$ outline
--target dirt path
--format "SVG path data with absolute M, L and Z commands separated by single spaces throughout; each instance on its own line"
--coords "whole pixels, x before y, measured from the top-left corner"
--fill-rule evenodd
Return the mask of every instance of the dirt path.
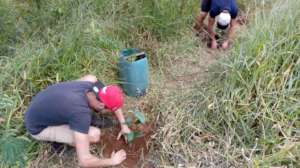
M 198 84 L 206 80 L 208 76 L 209 68 L 212 64 L 216 63 L 216 62 L 220 56 L 220 52 L 218 51 L 214 51 L 207 48 L 197 48 L 198 52 L 194 55 L 194 60 L 188 60 L 190 59 L 183 60 L 176 62 L 171 66 L 169 71 L 167 71 L 165 77 L 166 75 L 165 89 L 170 91 L 178 89 L 187 89 L 192 87 L 196 84 Z M 180 72 L 173 71 L 174 67 L 176 69 L 180 69 Z
M 175 59 L 171 59 L 161 75 L 157 77 L 157 72 L 153 72 L 151 76 L 151 88 L 147 95 L 139 99 L 127 97 L 126 101 L 126 105 L 124 109 L 125 112 L 130 112 L 137 108 L 144 113 L 152 124 L 151 125 L 150 130 L 152 130 L 159 126 L 160 122 L 156 122 L 158 115 L 157 113 L 158 109 L 156 109 L 163 97 L 171 96 L 169 94 L 179 89 L 186 89 L 193 88 L 195 84 L 198 84 L 207 80 L 209 72 L 209 67 L 217 61 L 221 54 L 221 52 L 217 50 L 214 51 L 200 45 L 201 43 L 197 37 L 194 38 L 195 46 L 189 46 L 193 49 L 186 54 L 186 56 L 178 55 L 172 55 Z M 128 157 L 120 166 L 116 166 L 116 168 L 130 167 L 131 168 L 138 168 L 142 167 L 147 168 L 155 168 L 159 163 L 159 158 L 156 154 L 154 141 L 155 137 L 155 131 L 145 132 L 145 136 L 140 138 L 130 146 L 120 141 L 115 140 L 118 131 L 114 130 L 104 130 L 102 138 L 103 142 L 98 146 L 103 150 L 102 154 L 107 157 L 108 157 L 113 150 L 125 149 L 127 151 Z
M 165 72 L 165 84 L 164 88 L 167 90 L 182 89 L 186 89 L 192 87 L 196 84 L 206 81 L 209 73 L 209 67 L 216 63 L 218 59 L 223 56 L 226 51 L 221 49 L 213 50 L 207 47 L 210 39 L 206 30 L 194 37 L 197 46 L 194 53 L 192 53 L 192 57 L 186 57 L 183 59 L 178 60 L 174 60 L 170 66 Z M 244 16 L 238 16 L 237 20 L 239 24 L 239 30 L 241 31 L 246 28 L 248 21 L 248 17 Z M 189 35 L 192 36 L 194 35 Z
M 174 93 L 180 90 L 184 93 L 189 93 L 190 89 L 194 90 L 195 86 L 201 86 L 202 83 L 208 83 L 210 78 L 213 73 L 213 70 L 219 67 L 218 61 L 223 57 L 227 56 L 229 50 L 225 51 L 221 49 L 216 50 L 212 50 L 206 47 L 209 39 L 204 32 L 196 40 L 199 45 L 195 47 L 193 52 L 191 53 L 192 57 L 184 57 L 184 59 L 174 60 L 172 62 L 168 68 L 165 72 L 165 79 L 164 83 L 163 90 L 166 90 L 165 96 L 170 97 L 175 97 Z M 200 161 L 204 167 L 224 167 L 219 164 L 222 164 L 224 160 L 216 155 L 214 149 L 209 151 L 197 151 L 197 157 Z M 168 124 L 168 121 L 176 121 L 176 118 L 166 113 L 163 120 L 167 121 L 161 130 L 162 134 L 168 137 L 167 133 L 163 130 L 172 130 L 175 124 Z M 201 139 L 201 143 L 203 140 L 207 141 L 211 141 L 213 144 L 214 135 L 208 134 L 204 134 L 196 137 Z M 170 163 L 176 165 L 185 165 L 183 163 L 187 163 L 186 160 L 175 157 L 171 159 Z M 247 27 L 245 26 L 247 19 L 242 17 L 238 19 L 240 26 L 239 31 L 241 31 Z M 164 142 L 160 142 L 163 144 L 173 144 L 169 141 Z M 192 167 L 197 164 L 191 163 Z M 166 161 L 169 162 L 169 160 Z

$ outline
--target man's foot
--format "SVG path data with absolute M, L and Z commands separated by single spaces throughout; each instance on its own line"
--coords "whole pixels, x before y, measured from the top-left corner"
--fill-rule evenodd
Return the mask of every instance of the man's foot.
M 114 126 L 117 125 L 117 122 L 113 119 L 111 117 L 105 116 L 92 115 L 91 127 L 92 126 L 94 126 L 100 128 L 109 128 Z
M 227 40 L 223 42 L 222 45 L 222 49 L 226 50 L 227 49 L 230 47 L 230 43 L 229 40 Z

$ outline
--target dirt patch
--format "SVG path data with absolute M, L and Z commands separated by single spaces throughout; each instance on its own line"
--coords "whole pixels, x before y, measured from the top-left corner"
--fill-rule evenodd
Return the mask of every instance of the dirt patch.
M 204 47 L 200 47 L 196 49 L 191 53 L 189 53 L 191 57 L 187 56 L 183 59 L 177 60 L 179 61 L 173 60 L 171 65 L 169 65 L 167 69 L 164 70 L 165 74 L 166 81 L 164 85 L 165 90 L 173 90 L 193 88 L 196 84 L 199 84 L 206 81 L 208 78 L 210 65 L 212 65 L 217 62 L 221 55 L 221 51 L 217 50 L 212 50 Z
M 103 156 L 106 157 L 110 157 L 110 156 L 113 151 L 117 151 L 123 149 L 125 150 L 127 154 L 127 159 L 119 166 L 122 167 L 132 168 L 139 167 L 142 163 L 142 162 L 147 156 L 149 152 L 151 140 L 151 136 L 154 132 L 154 124 L 150 123 L 146 123 L 148 124 L 137 126 L 133 126 L 131 129 L 134 131 L 139 131 L 143 133 L 143 136 L 135 139 L 133 141 L 131 144 L 127 144 L 123 137 L 121 140 L 117 140 L 117 136 L 120 129 L 118 128 L 113 128 L 106 130 L 105 131 L 101 137 L 101 146 L 103 149 Z M 151 167 L 150 164 L 149 166 L 145 166 L 147 167 Z

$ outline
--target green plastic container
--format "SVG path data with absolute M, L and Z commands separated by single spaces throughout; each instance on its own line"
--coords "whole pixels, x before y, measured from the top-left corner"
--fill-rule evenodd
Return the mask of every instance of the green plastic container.
M 119 69 L 120 67 L 120 77 L 122 82 L 122 86 L 126 94 L 127 95 L 133 97 L 139 97 L 145 95 L 147 91 L 147 89 L 149 85 L 149 72 L 147 55 L 143 52 L 142 53 L 139 49 L 133 48 L 128 48 L 130 49 L 125 49 L 121 51 L 120 56 Z

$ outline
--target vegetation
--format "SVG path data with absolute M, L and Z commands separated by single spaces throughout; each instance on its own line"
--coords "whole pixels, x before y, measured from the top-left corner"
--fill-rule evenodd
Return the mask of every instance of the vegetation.
M 180 36 L 180 29 L 193 22 L 193 16 L 189 15 L 197 8 L 194 1 L 190 0 L 179 3 L 174 0 L 163 1 L 115 0 L 89 0 L 85 1 L 71 0 L 53 0 L 49 1 L 33 0 L 22 1 L 6 0 L 0 0 L 0 76 L 1 132 L 1 142 L 8 140 L 7 143 L 1 143 L 0 148 L 1 157 L 0 161 L 1 167 L 17 165 L 33 159 L 41 145 L 35 145 L 35 141 L 22 138 L 28 136 L 24 128 L 23 115 L 33 96 L 50 84 L 62 81 L 75 79 L 87 73 L 97 74 L 97 77 L 107 83 L 118 82 L 116 76 L 118 55 L 120 50 L 128 46 L 133 46 L 150 52 L 152 56 L 151 60 L 153 65 L 158 64 L 159 59 L 156 55 L 152 44 L 157 41 L 167 41 L 169 37 L 175 38 Z M 17 149 L 25 142 L 31 145 L 22 145 L 25 149 Z M 11 149 L 6 145 L 16 145 Z M 9 156 L 13 160 L 6 160 Z M 16 155 L 21 152 L 25 154 Z
M 220 167 L 269 166 L 287 165 L 297 167 L 299 163 L 299 126 L 300 105 L 299 101 L 300 55 L 300 33 L 300 16 L 298 0 L 280 0 L 276 3 L 272 0 L 250 2 L 243 0 L 239 1 L 244 13 L 252 15 L 251 22 L 234 47 L 222 61 L 222 63 L 211 68 L 211 81 L 188 90 L 177 90 L 163 98 L 158 96 L 152 105 L 157 111 L 156 116 L 160 116 L 161 122 L 155 141 L 159 146 L 160 160 L 161 164 L 174 165 L 188 163 L 203 167 L 216 166 Z M 196 52 L 193 39 L 189 37 L 190 28 L 199 10 L 199 2 L 192 0 L 181 1 L 173 0 L 158 1 L 134 0 L 53 0 L 49 1 L 33 0 L 22 1 L 10 0 L 0 0 L 0 150 L 0 167 L 25 167 L 28 162 L 33 161 L 42 146 L 31 139 L 25 131 L 23 117 L 32 96 L 50 84 L 62 81 L 76 79 L 85 74 L 92 73 L 107 83 L 117 83 L 117 65 L 119 50 L 128 47 L 136 47 L 145 50 L 150 57 L 152 71 L 156 74 L 164 73 L 171 65 L 171 60 L 193 56 Z M 153 86 L 155 92 L 161 93 L 160 88 Z M 180 73 L 177 67 L 176 73 Z
M 169 159 L 171 154 L 171 163 L 182 162 L 180 163 L 196 162 L 200 166 L 230 167 L 231 166 L 242 167 L 246 165 L 250 167 L 263 167 L 278 166 L 299 167 L 300 135 L 299 129 L 300 106 L 299 101 L 300 83 L 300 45 L 299 41 L 300 37 L 300 12 L 295 12 L 300 5 L 296 0 L 288 1 L 278 1 L 271 8 L 256 12 L 254 17 L 247 29 L 241 36 L 227 58 L 223 59 L 217 69 L 214 69 L 210 81 L 191 90 L 182 92 L 180 96 L 169 98 L 168 102 L 174 102 L 172 107 L 166 107 L 161 110 L 168 124 L 161 130 L 161 139 L 164 143 L 165 157 Z M 169 136 L 167 141 L 164 137 Z M 176 132 L 181 134 L 172 134 Z

